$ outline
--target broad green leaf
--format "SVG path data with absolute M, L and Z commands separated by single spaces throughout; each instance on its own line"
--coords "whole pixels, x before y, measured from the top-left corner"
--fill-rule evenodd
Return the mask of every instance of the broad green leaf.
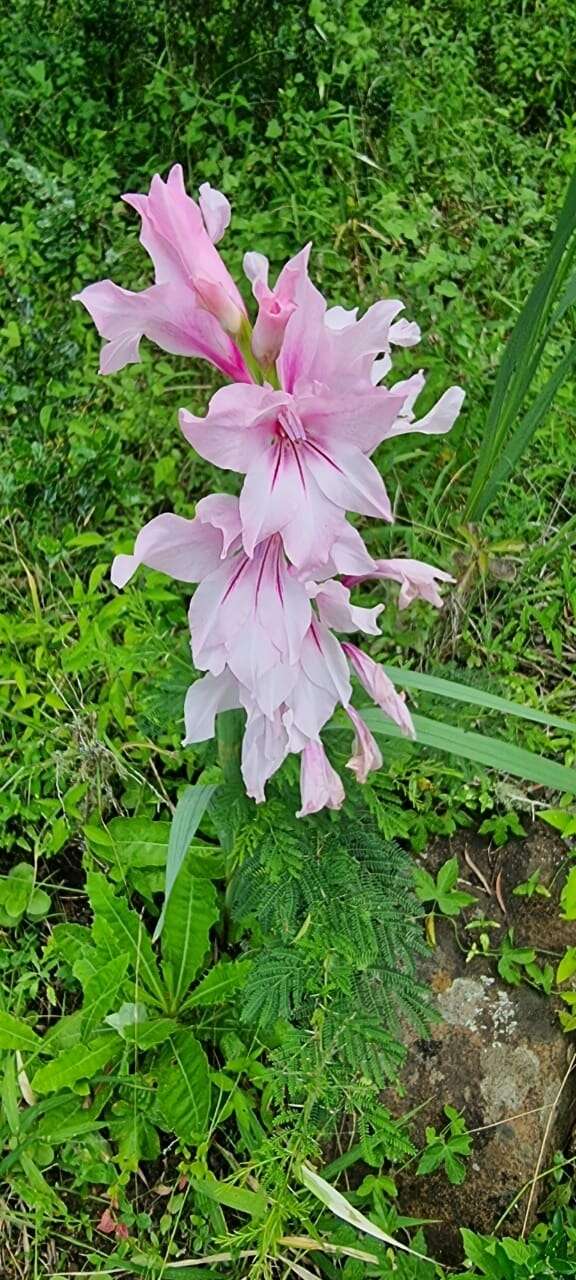
M 484 735 L 464 731 L 455 726 L 415 714 L 413 718 L 417 741 L 423 745 L 467 759 L 487 767 L 545 786 L 551 790 L 569 792 L 576 795 L 576 770 L 556 763 L 534 753 L 501 740 Z M 362 716 L 368 726 L 374 733 L 395 737 L 401 737 L 400 731 L 379 708 L 362 708 Z
M 71 923 L 54 924 L 47 947 L 48 954 L 54 953 L 58 958 L 64 960 L 73 968 L 77 960 L 84 950 L 91 945 L 92 939 L 91 931 L 87 926 Z
M 212 1178 L 200 1179 L 193 1177 L 192 1183 L 195 1190 L 207 1196 L 222 1205 L 255 1218 L 261 1218 L 266 1211 L 268 1201 L 264 1191 L 254 1191 Z
M 125 1039 L 136 1046 L 140 1051 L 145 1052 L 162 1044 L 178 1033 L 179 1025 L 176 1020 L 168 1017 L 160 1017 L 158 1018 L 151 1018 L 127 1028 L 125 1034 Z
M 36 1093 L 49 1093 L 63 1088 L 72 1086 L 81 1079 L 91 1080 L 122 1053 L 122 1045 L 115 1033 L 106 1033 L 85 1044 L 76 1045 L 71 1049 L 66 1049 L 51 1062 L 40 1068 L 35 1074 L 32 1081 L 32 1087 Z
M 42 1040 L 26 1023 L 6 1012 L 0 1010 L 0 1049 L 28 1052 L 42 1051 Z
M 173 887 L 190 845 L 210 801 L 216 789 L 214 785 L 187 786 L 178 801 L 170 829 L 166 866 L 165 898 L 162 913 L 154 934 L 154 941 L 159 937 L 164 926 L 166 912 Z
M 129 958 L 127 953 L 114 958 L 101 968 L 87 983 L 84 990 L 82 1032 L 83 1038 L 88 1038 L 114 1005 L 127 973 Z
M 116 1030 L 126 1042 L 130 1043 L 145 1051 L 166 1042 L 170 1037 L 177 1033 L 179 1026 L 175 1019 L 164 1017 L 148 1017 L 146 1006 L 140 1003 L 134 1004 L 126 1003 L 121 1006 L 120 1010 L 106 1017 L 105 1022 Z
M 513 716 L 529 720 L 576 735 L 576 722 L 563 719 L 487 692 L 469 685 L 411 670 L 383 664 L 383 669 L 394 683 L 409 689 L 414 688 L 445 698 L 500 712 L 504 716 Z
M 90 873 L 87 878 L 87 891 L 94 913 L 93 935 L 97 943 L 101 938 L 109 947 L 112 939 L 117 955 L 127 953 L 137 977 L 155 998 L 157 1002 L 163 1004 L 165 997 L 164 987 L 149 937 L 138 915 L 130 909 L 124 900 L 116 896 L 105 877 L 96 873 Z
M 209 970 L 191 992 L 184 1003 L 186 1009 L 194 1007 L 203 1007 L 226 1002 L 244 982 L 251 965 L 250 959 L 229 960 L 223 959 Z
M 171 1038 L 164 1052 L 162 1063 L 158 1076 L 158 1088 L 156 1096 L 157 1107 L 165 1128 L 184 1141 L 192 1143 L 201 1141 L 207 1135 L 210 1113 L 210 1078 L 208 1061 L 202 1047 L 190 1031 L 183 1030 Z
M 126 818 L 117 817 L 111 820 L 106 829 L 112 841 L 112 850 L 124 871 L 129 868 L 164 867 L 166 864 L 171 823 L 144 817 Z
M 209 932 L 218 917 L 216 890 L 208 879 L 193 876 L 189 861 L 185 861 L 180 870 L 167 902 L 162 940 L 162 951 L 167 979 L 174 1001 L 178 1004 L 187 992 L 200 967 L 209 946 Z

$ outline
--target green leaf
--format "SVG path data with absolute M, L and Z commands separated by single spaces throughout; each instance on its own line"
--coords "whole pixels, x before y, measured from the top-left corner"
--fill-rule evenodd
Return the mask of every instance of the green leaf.
M 113 850 L 121 867 L 125 870 L 129 868 L 164 867 L 166 863 L 170 830 L 170 823 L 144 817 L 128 818 L 117 817 L 111 820 L 107 827 L 107 831 L 112 841 Z
M 383 669 L 394 683 L 408 689 L 418 689 L 446 699 L 473 705 L 500 713 L 505 716 L 510 715 L 543 724 L 547 727 L 558 729 L 576 735 L 576 722 L 566 720 L 487 692 L 469 685 L 411 670 L 383 664 Z
M 174 885 L 191 843 L 209 803 L 217 788 L 213 785 L 201 784 L 187 787 L 179 798 L 171 825 L 166 864 L 165 898 L 163 909 L 154 934 L 154 942 L 160 935 L 164 926 L 167 908 Z
M 417 740 L 420 744 L 473 761 L 486 767 L 542 785 L 552 790 L 566 791 L 576 795 L 576 770 L 556 763 L 529 751 L 498 739 L 475 733 L 464 731 L 455 726 L 418 715 L 413 715 Z M 372 732 L 386 736 L 401 737 L 400 731 L 379 708 L 362 708 L 362 718 Z
M 207 879 L 193 876 L 189 862 L 185 861 L 181 867 L 167 902 L 162 940 L 162 949 L 165 971 L 173 999 L 177 1006 L 188 990 L 201 965 L 209 946 L 209 932 L 218 917 L 216 892 L 213 884 Z
M 215 1178 L 209 1178 L 200 1179 L 193 1177 L 192 1182 L 194 1189 L 220 1204 L 257 1219 L 262 1217 L 266 1211 L 268 1201 L 264 1191 L 257 1192 L 225 1182 L 219 1181 Z
M 164 1004 L 165 990 L 149 937 L 138 915 L 130 909 L 123 899 L 116 897 L 106 878 L 98 873 L 90 873 L 87 878 L 87 893 L 94 912 L 93 936 L 97 942 L 101 939 L 110 947 L 111 938 L 117 955 L 125 953 L 129 955 L 133 969 L 144 985 L 160 1004 Z
M 158 1088 L 156 1096 L 157 1107 L 165 1128 L 184 1141 L 193 1143 L 201 1141 L 207 1135 L 210 1113 L 210 1077 L 208 1060 L 200 1044 L 189 1030 L 183 1030 L 171 1038 L 158 1075 Z
M 559 963 L 556 972 L 556 982 L 560 984 L 570 979 L 576 972 L 576 947 L 572 946 L 567 948 L 563 957 Z
M 51 1062 L 39 1069 L 35 1074 L 32 1081 L 32 1089 L 38 1093 L 47 1093 L 72 1086 L 81 1079 L 92 1079 L 121 1054 L 122 1045 L 116 1034 L 106 1033 L 85 1044 L 76 1045 L 71 1049 L 66 1049 Z
M 250 969 L 252 962 L 248 959 L 231 960 L 223 959 L 207 972 L 189 995 L 184 1003 L 184 1008 L 203 1007 L 223 1003 L 230 999 L 243 984 Z
M 111 960 L 101 968 L 99 972 L 89 979 L 84 990 L 82 1033 L 83 1037 L 88 1038 L 116 1002 L 118 995 L 126 976 L 129 962 L 128 954 L 123 954 Z
M 560 904 L 562 908 L 562 918 L 566 920 L 571 920 L 576 919 L 576 866 L 571 868 L 562 890 Z
M 520 410 L 539 367 L 550 329 L 550 316 L 554 323 L 560 309 L 565 306 L 566 288 L 554 312 L 554 306 L 558 290 L 562 285 L 574 255 L 574 243 L 570 244 L 576 222 L 576 172 L 571 179 L 546 261 L 519 316 L 505 349 L 499 366 L 487 415 L 476 468 L 472 481 L 465 517 L 469 520 L 480 518 L 487 506 L 486 488 L 494 468 L 498 461 L 509 431 L 518 418 Z M 492 485 L 491 498 L 496 494 Z
M 551 826 L 560 832 L 563 837 L 568 837 L 576 834 L 576 814 L 567 811 L 563 809 L 550 809 L 538 815 Z
M 42 1040 L 26 1023 L 6 1012 L 0 1010 L 0 1049 L 27 1052 L 42 1051 Z

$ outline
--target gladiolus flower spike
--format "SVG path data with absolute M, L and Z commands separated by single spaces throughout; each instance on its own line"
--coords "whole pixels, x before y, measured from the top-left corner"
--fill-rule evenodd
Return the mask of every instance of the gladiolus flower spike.
M 185 191 L 182 168 L 175 164 L 165 182 L 156 174 L 148 194 L 123 197 L 141 215 L 141 241 L 154 264 L 155 284 L 134 294 L 107 280 L 88 286 L 78 295 L 105 341 L 100 360 L 101 373 L 112 373 L 139 359 L 139 345 L 144 335 L 168 352 L 207 359 L 230 381 L 213 395 L 205 418 L 180 410 L 180 427 L 186 439 L 206 461 L 243 476 L 239 497 L 214 493 L 199 501 L 192 521 L 172 513 L 156 516 L 138 533 L 132 555 L 117 555 L 112 566 L 112 582 L 125 587 L 140 563 L 196 586 L 189 612 L 192 658 L 201 676 L 189 688 L 184 707 L 185 745 L 212 738 L 218 712 L 241 707 L 246 716 L 241 769 L 248 794 L 261 803 L 267 782 L 291 752 L 301 757 L 302 816 L 343 805 L 344 787 L 321 746 L 321 732 L 339 703 L 347 710 L 355 735 L 348 767 L 362 783 L 383 761 L 377 744 L 352 702 L 351 674 L 407 736 L 415 735 L 408 707 L 381 667 L 352 643 L 338 640 L 335 632 L 377 634 L 381 605 L 368 609 L 351 602 L 351 588 L 364 579 L 390 579 L 400 584 L 400 608 L 419 598 L 441 607 L 438 583 L 452 581 L 446 572 L 413 559 L 373 559 L 346 512 L 393 521 L 391 502 L 370 454 L 384 441 L 405 432 L 444 433 L 451 429 L 463 403 L 463 390 L 452 386 L 428 413 L 416 420 L 413 407 L 425 383 L 422 372 L 388 386 L 382 382 L 391 372 L 393 347 L 413 347 L 421 335 L 417 325 L 398 317 L 403 305 L 394 299 L 376 302 L 363 315 L 328 305 L 308 275 L 309 245 L 288 261 L 271 287 L 267 259 L 257 251 L 245 254 L 244 267 L 258 308 L 253 327 L 240 291 L 216 247 L 231 220 L 227 198 L 204 182 L 197 204 Z

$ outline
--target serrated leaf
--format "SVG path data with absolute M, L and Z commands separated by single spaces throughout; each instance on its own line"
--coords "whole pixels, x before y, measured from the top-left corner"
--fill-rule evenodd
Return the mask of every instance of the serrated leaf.
M 192 1033 L 185 1029 L 171 1038 L 165 1051 L 158 1077 L 158 1088 L 156 1096 L 157 1107 L 165 1127 L 185 1142 L 199 1142 L 206 1136 L 209 1124 L 211 1087 L 208 1061 L 203 1049 Z
M 87 926 L 71 923 L 57 924 L 52 928 L 50 940 L 47 949 L 49 953 L 53 952 L 60 958 L 66 961 L 72 968 L 82 951 L 91 944 L 92 938 L 91 931 Z
M 71 1049 L 67 1049 L 62 1052 L 51 1062 L 40 1068 L 35 1074 L 32 1081 L 32 1087 L 36 1093 L 49 1093 L 73 1085 L 81 1079 L 92 1079 L 122 1053 L 122 1046 L 115 1034 L 106 1033 L 87 1044 L 76 1045 Z
M 165 901 L 154 935 L 154 941 L 159 937 L 164 926 L 166 911 L 173 888 L 191 843 L 209 803 L 217 788 L 213 785 L 201 784 L 187 787 L 179 798 L 172 821 L 170 831 L 166 864 Z
M 164 987 L 149 937 L 138 915 L 132 911 L 124 900 L 116 896 L 105 877 L 96 873 L 90 873 L 87 878 L 87 891 L 94 913 L 93 935 L 97 943 L 101 937 L 109 949 L 112 945 L 117 955 L 127 953 L 136 974 L 159 1003 L 163 1004 L 165 996 Z
M 166 972 L 174 1001 L 178 1005 L 189 989 L 200 967 L 208 949 L 210 929 L 218 917 L 216 891 L 211 881 L 192 875 L 189 862 L 185 861 L 172 888 L 166 909 L 162 941 L 162 951 Z
M 24 1022 L 7 1012 L 0 1010 L 0 1049 L 24 1052 L 42 1051 L 42 1039 Z
M 212 1006 L 227 1001 L 244 982 L 252 964 L 249 959 L 241 959 L 232 961 L 224 959 L 211 968 L 195 987 L 185 1001 L 185 1008 Z
M 89 1037 L 116 1002 L 121 987 L 125 979 L 128 968 L 129 959 L 128 955 L 124 954 L 112 959 L 99 970 L 86 984 L 84 991 L 82 1030 L 83 1037 Z

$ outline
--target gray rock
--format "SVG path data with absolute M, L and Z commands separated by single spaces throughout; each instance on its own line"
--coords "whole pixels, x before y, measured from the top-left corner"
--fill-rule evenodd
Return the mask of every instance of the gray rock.
M 443 1171 L 416 1177 L 416 1161 L 397 1177 L 401 1211 L 412 1217 L 434 1220 L 425 1230 L 431 1255 L 449 1264 L 461 1260 L 460 1225 L 489 1234 L 505 1213 L 504 1233 L 516 1234 L 521 1228 L 528 1197 L 525 1192 L 514 1206 L 515 1197 L 534 1176 L 544 1143 L 542 1169 L 548 1168 L 554 1151 L 566 1147 L 576 1110 L 576 1070 L 557 1097 L 575 1046 L 559 1025 L 554 1001 L 527 985 L 510 986 L 499 977 L 494 961 L 483 958 L 465 962 L 474 933 L 466 932 L 465 923 L 479 916 L 497 922 L 491 932 L 493 946 L 513 927 L 515 944 L 543 949 L 560 958 L 566 946 L 576 946 L 576 923 L 560 921 L 558 903 L 567 851 L 560 838 L 542 824 L 535 824 L 526 840 L 513 840 L 505 849 L 491 850 L 488 843 L 467 834 L 433 846 L 425 863 L 432 873 L 449 857 L 459 857 L 463 887 L 478 894 L 477 904 L 456 920 L 436 919 L 436 944 L 422 965 L 421 978 L 432 988 L 440 1019 L 428 1040 L 409 1038 L 409 1057 L 402 1076 L 403 1100 L 388 1091 L 385 1101 L 395 1115 L 419 1108 L 411 1132 L 424 1145 L 426 1125 L 442 1129 L 447 1123 L 442 1109 L 447 1102 L 462 1112 L 473 1135 L 473 1155 L 467 1160 L 468 1174 L 462 1186 L 452 1186 Z M 539 866 L 542 883 L 552 886 L 552 898 L 513 896 L 514 885 L 526 880 Z M 532 1222 L 546 1182 L 538 1180 L 532 1206 Z M 470 858 L 482 875 L 485 887 L 470 867 Z

